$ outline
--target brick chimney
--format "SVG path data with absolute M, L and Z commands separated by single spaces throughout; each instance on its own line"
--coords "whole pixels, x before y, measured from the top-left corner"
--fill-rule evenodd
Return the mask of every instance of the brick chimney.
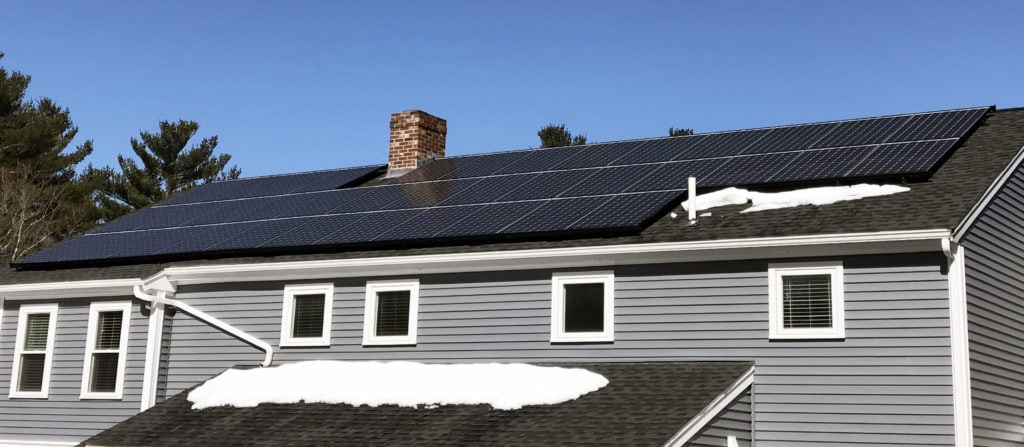
M 390 138 L 388 172 L 389 177 L 400 175 L 416 168 L 420 161 L 441 157 L 445 155 L 445 144 L 447 129 L 445 120 L 429 114 L 420 110 L 409 110 L 391 115 L 390 124 L 391 133 Z

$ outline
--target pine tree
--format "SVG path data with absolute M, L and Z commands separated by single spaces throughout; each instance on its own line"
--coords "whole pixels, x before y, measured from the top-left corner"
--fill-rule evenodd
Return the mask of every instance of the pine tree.
M 97 168 L 90 166 L 87 170 L 87 176 L 95 180 L 98 187 L 94 198 L 102 214 L 104 220 L 109 221 L 135 210 L 143 208 L 196 186 L 217 180 L 238 178 L 240 171 L 235 165 L 225 171 L 231 158 L 229 154 L 213 155 L 218 141 L 216 136 L 202 139 L 199 143 L 187 148 L 189 142 L 199 129 L 199 124 L 194 121 L 180 120 L 175 123 L 161 120 L 158 133 L 142 131 L 138 138 L 131 138 L 132 150 L 141 163 L 123 155 L 118 156 L 119 171 L 111 167 Z
M 0 67 L 0 215 L 0 260 L 6 262 L 64 239 L 95 225 L 97 213 L 89 198 L 89 188 L 76 173 L 76 166 L 92 152 L 92 142 L 88 140 L 71 150 L 67 150 L 78 131 L 71 120 L 68 108 L 62 108 L 49 98 L 26 99 L 26 92 L 31 80 L 30 76 Z
M 546 148 L 567 146 L 574 145 L 582 145 L 587 143 L 587 137 L 584 135 L 574 135 L 562 124 L 556 125 L 552 123 L 541 128 L 538 132 L 538 136 L 541 141 L 541 148 Z
M 693 129 L 687 128 L 678 128 L 670 127 L 668 130 L 668 136 L 673 137 L 693 135 L 694 133 Z

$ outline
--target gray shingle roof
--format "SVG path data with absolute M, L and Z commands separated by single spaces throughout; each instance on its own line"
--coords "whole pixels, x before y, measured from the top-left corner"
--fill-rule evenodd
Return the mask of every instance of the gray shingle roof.
M 160 264 L 65 269 L 50 271 L 26 271 L 0 270 L 0 284 L 149 276 L 170 265 L 187 265 L 268 262 L 490 251 L 579 246 L 727 239 L 926 229 L 953 229 L 965 216 L 1024 145 L 1024 107 L 989 112 L 984 121 L 928 180 L 911 184 L 911 192 L 820 206 L 807 206 L 754 213 L 738 214 L 740 207 L 715 209 L 712 216 L 701 218 L 697 225 L 687 226 L 684 219 L 673 219 L 667 213 L 637 235 L 610 237 L 567 237 L 517 242 L 398 247 L 382 250 L 335 251 L 290 255 L 236 257 L 194 260 Z M 683 213 L 678 205 L 674 211 Z
M 207 446 L 214 445 L 281 446 L 292 445 L 425 446 L 551 446 L 662 446 L 716 397 L 738 380 L 753 364 L 746 362 L 648 362 L 644 363 L 583 363 L 562 365 L 585 368 L 603 375 L 610 381 L 606 387 L 575 400 L 558 405 L 532 406 L 510 411 L 495 410 L 486 405 L 452 405 L 429 409 L 406 408 L 389 405 L 372 407 L 337 404 L 265 404 L 250 408 L 219 407 L 193 411 L 184 392 L 87 440 L 84 445 L 121 446 Z

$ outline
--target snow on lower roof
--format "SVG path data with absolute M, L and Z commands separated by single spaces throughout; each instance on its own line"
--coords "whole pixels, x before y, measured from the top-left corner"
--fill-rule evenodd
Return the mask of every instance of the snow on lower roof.
M 579 368 L 544 367 L 525 364 L 429 364 L 402 361 L 379 362 L 308 361 L 266 368 L 242 370 L 230 369 L 198 387 L 187 396 L 194 410 L 219 406 L 253 407 L 263 403 L 341 403 L 357 406 L 395 405 L 409 407 L 464 404 L 468 405 L 489 404 L 495 409 L 512 410 L 528 405 L 551 405 L 573 400 L 608 385 L 608 380 L 601 375 Z
M 699 195 L 696 199 L 698 211 L 729 205 L 741 205 L 750 202 L 752 206 L 740 212 L 745 213 L 809 205 L 826 205 L 844 201 L 856 200 L 868 197 L 889 195 L 909 191 L 909 187 L 893 185 L 858 184 L 849 186 L 839 186 L 817 187 L 770 193 L 752 192 L 745 189 L 732 187 L 709 193 Z M 688 201 L 684 201 L 683 208 L 688 210 L 690 205 Z

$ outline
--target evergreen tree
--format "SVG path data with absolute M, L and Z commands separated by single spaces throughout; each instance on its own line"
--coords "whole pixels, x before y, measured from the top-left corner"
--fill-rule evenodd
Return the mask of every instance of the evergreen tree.
M 96 220 L 95 210 L 89 198 L 89 188 L 76 173 L 76 166 L 92 152 L 92 141 L 86 141 L 73 149 L 67 150 L 79 130 L 73 125 L 68 108 L 62 108 L 49 98 L 32 100 L 25 97 L 31 78 L 27 75 L 0 67 L 0 215 L 0 260 L 6 262 L 59 241 L 93 226 Z
M 670 127 L 668 130 L 668 136 L 673 137 L 693 135 L 694 133 L 693 129 L 685 128 L 678 128 Z
M 175 123 L 161 120 L 158 133 L 141 131 L 138 139 L 131 138 L 132 150 L 141 163 L 123 155 L 118 156 L 119 171 L 111 167 L 97 168 L 90 166 L 87 170 L 87 176 L 95 180 L 98 186 L 95 199 L 104 220 L 108 221 L 163 200 L 188 189 L 211 181 L 238 178 L 241 173 L 235 165 L 225 171 L 231 158 L 229 154 L 213 155 L 217 142 L 217 136 L 202 139 L 199 143 L 187 148 L 189 142 L 199 129 L 199 124 L 193 121 L 180 120 Z
M 567 146 L 574 145 L 582 145 L 587 143 L 587 137 L 584 135 L 574 135 L 562 124 L 556 125 L 552 123 L 541 128 L 538 132 L 538 136 L 541 141 L 541 148 L 546 148 Z

